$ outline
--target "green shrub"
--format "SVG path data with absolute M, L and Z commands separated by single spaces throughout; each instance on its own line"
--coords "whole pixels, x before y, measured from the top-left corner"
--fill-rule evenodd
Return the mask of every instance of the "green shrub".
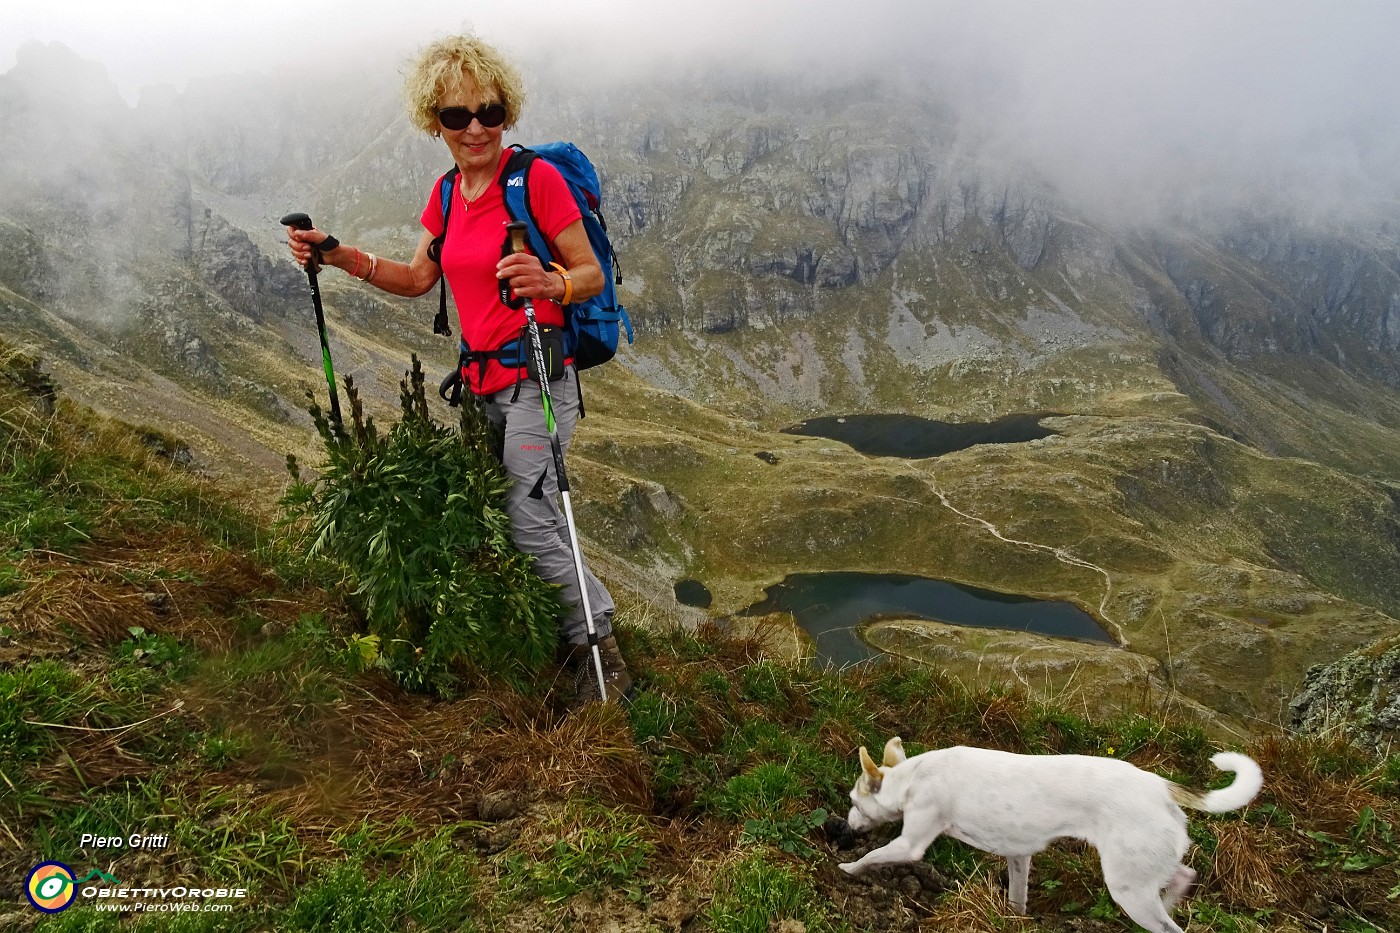
M 490 427 L 477 405 L 463 404 L 457 431 L 437 425 L 428 415 L 421 365 L 415 356 L 411 373 L 401 384 L 402 419 L 382 437 L 363 412 L 351 379 L 345 381 L 352 414 L 349 425 L 331 424 L 313 404 L 312 411 L 328 457 L 318 478 L 303 482 L 293 457 L 288 460 L 295 481 L 283 501 L 290 523 L 302 526 L 310 554 L 329 556 L 345 567 L 388 667 L 409 687 L 447 690 L 460 668 L 497 675 L 523 686 L 554 652 L 560 606 L 557 589 L 531 572 L 531 560 L 515 548 L 503 500 L 508 480 L 492 446 Z

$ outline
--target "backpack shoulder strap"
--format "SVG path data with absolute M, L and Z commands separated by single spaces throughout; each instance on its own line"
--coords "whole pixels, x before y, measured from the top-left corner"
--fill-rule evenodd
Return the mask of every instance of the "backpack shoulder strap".
M 455 166 L 438 179 L 438 190 L 443 223 L 442 231 L 431 242 L 428 249 L 428 256 L 437 264 L 441 265 L 441 249 L 447 233 L 447 225 L 450 215 L 453 200 L 452 196 L 456 178 L 459 173 L 459 168 Z
M 429 259 L 441 266 L 441 253 L 446 237 L 453 199 L 452 195 L 456 177 L 459 173 L 459 169 L 456 165 L 440 178 L 438 184 L 439 197 L 442 210 L 442 232 L 430 242 L 427 252 Z M 446 283 L 444 275 L 440 280 L 440 296 L 439 309 L 434 319 L 433 329 L 435 335 L 451 336 L 452 332 L 448 319 L 446 304 Z
M 538 155 L 531 149 L 513 145 L 513 152 L 501 173 L 499 181 L 503 190 L 503 199 L 508 213 L 513 221 L 525 221 L 531 250 L 546 266 L 554 259 L 549 244 L 542 233 L 531 206 L 529 181 L 530 169 Z

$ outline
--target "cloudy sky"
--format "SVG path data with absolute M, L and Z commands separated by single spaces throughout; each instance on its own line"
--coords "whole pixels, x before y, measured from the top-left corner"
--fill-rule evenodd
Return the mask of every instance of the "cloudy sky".
M 0 12 L 0 74 L 14 66 L 16 48 L 29 41 L 61 41 L 84 57 L 102 62 L 130 101 L 144 84 L 179 83 L 191 77 L 264 69 L 286 62 L 340 60 L 367 55 L 400 58 L 441 33 L 470 30 L 507 47 L 576 52 L 648 64 L 681 55 L 738 53 L 760 60 L 792 61 L 794 53 L 815 42 L 825 54 L 841 52 L 841 40 L 854 34 L 870 46 L 901 16 L 928 5 L 917 0 L 861 4 L 866 13 L 852 25 L 847 3 L 823 5 L 795 0 L 708 0 L 704 12 L 670 13 L 675 5 L 637 0 L 531 0 L 520 2 L 444 0 L 344 0 L 322 5 L 273 0 L 234 0 L 222 3 L 169 2 L 165 0 L 10 0 Z
M 470 29 L 517 53 L 608 64 L 624 72 L 705 59 L 750 68 L 835 76 L 896 69 L 918 73 L 993 145 L 1015 158 L 1031 160 L 1068 185 L 1130 188 L 1145 178 L 1208 179 L 1223 187 L 1267 176 L 1275 184 L 1308 192 L 1320 202 L 1400 203 L 1400 3 L 1393 0 L 1170 0 L 711 0 L 682 8 L 652 0 L 408 0 L 345 0 L 323 5 L 270 0 L 235 0 L 225 3 L 10 0 L 0 12 L 0 74 L 14 66 L 16 49 L 27 41 L 60 41 L 101 64 L 133 103 L 143 85 L 303 63 L 311 81 L 334 62 L 401 62 L 414 48 L 443 33 Z
M 1083 93 L 1118 75 L 1154 99 L 1164 86 L 1194 93 L 1228 81 L 1246 93 L 1283 81 L 1276 89 L 1302 93 L 1295 106 L 1307 110 L 1329 91 L 1364 75 L 1367 83 L 1397 76 L 1394 45 L 1400 34 L 1400 5 L 1390 0 L 1237 0 L 711 0 L 675 13 L 676 5 L 649 0 L 532 0 L 521 2 L 442 0 L 342 0 L 322 6 L 278 0 L 235 0 L 221 4 L 160 0 L 11 0 L 0 13 L 0 73 L 14 65 L 16 47 L 28 41 L 60 41 L 106 66 L 128 96 L 147 83 L 179 82 L 187 77 L 269 67 L 289 60 L 376 53 L 398 55 L 443 32 L 472 28 L 495 41 L 519 48 L 584 49 L 600 58 L 663 60 L 692 54 L 725 55 L 759 64 L 869 69 L 911 59 L 945 62 L 966 76 L 1040 82 L 1047 100 L 1068 93 Z

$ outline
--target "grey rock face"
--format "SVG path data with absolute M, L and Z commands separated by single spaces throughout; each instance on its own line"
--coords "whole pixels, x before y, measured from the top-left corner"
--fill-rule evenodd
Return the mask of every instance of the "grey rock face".
M 270 315 L 285 317 L 300 298 L 305 301 L 305 279 L 290 263 L 274 263 L 256 247 L 245 233 L 205 207 L 191 224 L 191 262 L 214 292 L 237 312 L 259 323 Z
M 156 334 L 162 357 L 179 370 L 208 386 L 218 389 L 222 395 L 225 391 L 226 371 L 213 353 L 210 346 L 190 322 L 172 318 L 167 320 Z
M 1339 731 L 1361 746 L 1380 751 L 1390 750 L 1400 739 L 1400 639 L 1392 638 L 1345 656 L 1330 665 L 1313 667 L 1307 675 L 1301 692 L 1291 701 L 1292 725 L 1301 731 L 1311 733 Z

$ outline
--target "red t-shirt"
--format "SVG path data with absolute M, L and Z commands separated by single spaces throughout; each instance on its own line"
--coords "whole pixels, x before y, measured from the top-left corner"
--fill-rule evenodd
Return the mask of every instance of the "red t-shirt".
M 440 261 L 457 307 L 462 337 L 472 350 L 492 351 L 519 337 L 526 322 L 524 308 L 514 311 L 501 302 L 496 273 L 509 220 L 498 176 L 513 150 L 504 150 L 493 182 L 468 206 L 462 197 L 460 174 L 455 178 L 449 226 Z M 550 241 L 582 215 L 559 170 L 542 159 L 536 159 L 528 174 L 530 206 L 544 236 Z M 474 394 L 487 395 L 514 384 L 524 371 L 523 367 L 504 367 L 492 359 L 484 368 L 473 364 L 467 368 L 467 386 Z M 435 237 L 441 233 L 443 216 L 437 183 L 419 221 Z M 562 307 L 553 300 L 536 300 L 533 305 L 539 325 L 562 326 L 564 319 Z

